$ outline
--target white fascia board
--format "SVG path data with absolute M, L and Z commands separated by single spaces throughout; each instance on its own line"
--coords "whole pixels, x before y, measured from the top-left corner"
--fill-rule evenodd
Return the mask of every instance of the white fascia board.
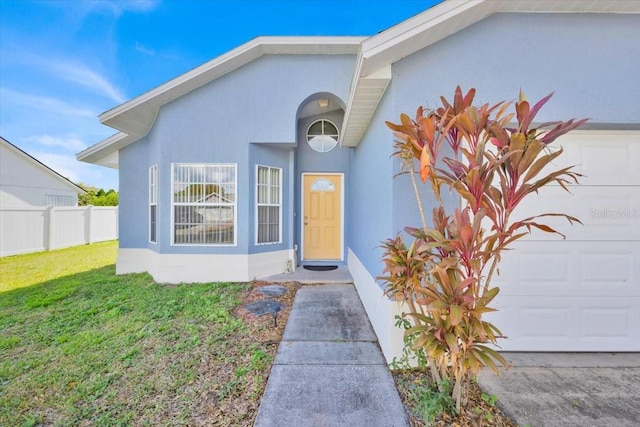
M 619 13 L 623 14 L 636 13 L 640 13 L 640 3 L 636 0 L 579 0 L 569 1 L 547 0 L 498 0 L 497 12 L 516 12 L 539 13 Z
M 473 0 L 447 0 L 381 33 L 362 42 L 362 59 L 364 63 L 361 69 L 362 76 L 374 72 L 379 68 L 395 62 L 446 37 L 480 21 L 495 13 L 626 13 L 640 13 L 640 1 L 635 0 Z
M 252 61 L 266 54 L 308 54 L 312 55 L 323 54 L 357 54 L 361 43 L 364 37 L 258 37 L 156 88 L 99 115 L 100 122 L 124 132 L 141 137 L 147 134 L 161 106 L 190 92 Z
M 366 40 L 362 43 L 363 59 L 369 58 L 394 47 L 400 42 L 429 30 L 429 28 L 449 20 L 454 17 L 468 10 L 483 4 L 485 0 L 448 0 L 436 5 L 412 18 L 405 21 L 386 30 L 381 33 Z
M 77 160 L 117 168 L 117 156 L 113 157 L 114 153 L 147 135 L 161 107 L 166 104 L 264 55 L 272 54 L 295 55 L 326 55 L 358 54 L 361 42 L 367 37 L 334 37 L 316 36 L 312 37 L 258 37 L 158 87 L 99 115 L 101 123 L 122 131 L 77 154 Z
M 414 53 L 487 17 L 496 12 L 499 2 L 480 0 L 450 0 L 439 4 L 422 13 L 363 42 L 363 60 L 362 75 L 367 75 L 386 65 L 392 64 Z
M 117 155 L 115 157 L 115 163 L 113 155 L 116 154 L 121 149 L 135 142 L 141 138 L 134 136 L 121 132 L 120 132 L 76 154 L 76 159 L 83 162 L 101 165 L 117 169 L 118 168 Z

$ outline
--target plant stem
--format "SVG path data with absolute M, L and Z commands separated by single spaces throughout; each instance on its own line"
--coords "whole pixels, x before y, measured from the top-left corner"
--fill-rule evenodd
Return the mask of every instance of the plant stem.
M 408 160 L 410 171 L 411 180 L 412 182 L 415 195 L 421 218 L 423 229 L 427 229 L 427 223 L 423 205 L 422 201 L 417 184 L 415 176 L 415 167 L 413 158 Z

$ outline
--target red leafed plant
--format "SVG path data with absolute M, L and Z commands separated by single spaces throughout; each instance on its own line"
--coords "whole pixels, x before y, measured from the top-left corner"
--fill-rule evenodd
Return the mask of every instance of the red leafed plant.
M 508 366 L 506 360 L 491 347 L 503 336 L 497 327 L 482 319 L 485 313 L 497 311 L 489 306 L 500 290 L 490 285 L 503 250 L 535 228 L 547 232 L 561 234 L 539 220 L 544 217 L 562 216 L 572 223 L 581 221 L 571 216 L 559 213 L 545 213 L 527 218 L 513 219 L 514 211 L 523 199 L 552 182 L 568 191 L 567 184 L 578 183 L 579 174 L 566 167 L 548 172 L 553 160 L 562 154 L 562 147 L 554 151 L 548 146 L 558 137 L 583 124 L 586 120 L 532 124 L 536 115 L 552 94 L 531 106 L 522 93 L 518 101 L 474 106 L 475 88 L 465 94 L 457 86 L 452 103 L 441 97 L 442 106 L 428 112 L 419 106 L 414 120 L 405 114 L 400 115 L 400 124 L 385 122 L 395 135 L 395 156 L 401 159 L 411 178 L 422 221 L 422 227 L 404 229 L 413 240 L 407 247 L 401 235 L 383 242 L 384 275 L 378 278 L 385 282 L 387 294 L 409 308 L 410 327 L 405 331 L 405 341 L 411 343 L 411 350 L 423 355 L 437 384 L 445 380 L 453 383 L 452 394 L 458 411 L 466 404 L 465 393 L 468 382 L 485 366 L 498 373 L 498 365 Z M 429 182 L 438 202 L 433 211 L 431 227 L 427 223 L 416 174 L 424 184 Z M 452 190 L 463 203 L 451 213 L 447 213 L 441 196 L 443 188 Z

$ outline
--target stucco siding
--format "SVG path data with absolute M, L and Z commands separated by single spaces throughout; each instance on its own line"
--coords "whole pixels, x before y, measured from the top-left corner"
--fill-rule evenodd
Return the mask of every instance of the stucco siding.
M 146 248 L 149 241 L 149 217 L 148 176 L 147 141 L 144 139 L 119 151 L 119 162 L 120 166 L 119 177 L 119 207 L 118 214 L 119 236 L 119 248 Z
M 476 101 L 492 103 L 504 100 L 516 100 L 521 87 L 530 100 L 537 100 L 555 90 L 555 95 L 536 118 L 541 121 L 589 117 L 592 124 L 640 124 L 637 105 L 640 94 L 640 42 L 640 16 L 619 14 L 518 14 L 495 14 L 393 65 L 393 95 L 398 112 L 405 111 L 412 114 L 417 106 L 436 107 L 441 94 L 450 99 L 456 86 L 460 85 L 465 90 L 471 87 L 477 88 Z
M 373 278 L 381 272 L 380 258 L 383 251 L 379 248 L 381 241 L 389 237 L 393 237 L 392 222 L 393 202 L 392 183 L 393 171 L 390 156 L 393 150 L 393 135 L 383 122 L 392 119 L 392 98 L 388 89 L 371 121 L 370 125 L 358 147 L 352 150 L 350 170 L 350 179 L 349 184 L 352 190 L 349 202 L 350 217 L 349 228 L 349 247 Z
M 248 190 L 247 208 L 249 211 L 249 253 L 254 253 L 271 252 L 293 248 L 292 237 L 293 233 L 290 226 L 293 222 L 293 212 L 292 207 L 293 203 L 287 190 L 291 187 L 292 150 L 287 148 L 278 148 L 272 145 L 271 146 L 260 144 L 251 144 L 249 148 L 249 164 L 253 165 L 249 171 L 250 184 Z M 256 181 L 257 183 L 256 168 L 257 165 L 277 168 L 281 168 L 281 203 L 280 207 L 281 213 L 281 243 L 256 244 L 256 217 L 257 213 L 256 196 Z
M 640 17 L 627 15 L 591 14 L 495 14 L 392 65 L 392 82 L 385 95 L 392 98 L 392 107 L 386 119 L 397 123 L 402 112 L 414 117 L 417 106 L 438 107 L 440 95 L 451 101 L 456 86 L 460 85 L 465 92 L 472 87 L 477 88 L 476 103 L 494 103 L 503 100 L 516 100 L 521 87 L 531 101 L 535 101 L 555 90 L 554 95 L 537 117 L 541 121 L 588 117 L 594 127 L 640 126 L 640 118 L 635 107 L 640 96 L 640 43 Z M 400 231 L 406 226 L 419 226 L 421 222 L 409 176 L 397 176 L 393 182 L 393 209 L 392 234 Z M 436 204 L 429 184 L 420 184 L 427 220 L 430 226 L 432 209 Z M 458 203 L 444 190 L 443 195 L 449 198 L 447 205 L 451 210 Z M 394 175 L 401 171 L 400 160 L 393 159 Z M 604 27 L 616 28 L 616 31 L 601 32 Z
M 324 172 L 329 173 L 344 173 L 344 184 L 343 188 L 345 204 L 343 207 L 344 213 L 343 236 L 345 240 L 344 248 L 348 247 L 348 235 L 350 210 L 347 201 L 351 196 L 349 181 L 349 155 L 350 149 L 337 146 L 329 152 L 321 153 L 314 151 L 308 144 L 306 140 L 306 133 L 309 126 L 318 119 L 327 119 L 336 125 L 339 132 L 342 128 L 344 113 L 343 109 L 324 114 L 303 118 L 298 121 L 297 141 L 298 145 L 296 149 L 295 160 L 296 164 L 295 183 L 294 187 L 296 204 L 295 211 L 302 213 L 296 216 L 294 223 L 297 247 L 302 248 L 301 216 L 303 211 L 301 193 L 301 187 L 302 173 Z M 346 260 L 346 248 L 341 257 Z M 300 250 L 297 257 L 300 259 Z
M 144 187 L 134 185 L 138 200 L 131 196 L 131 203 L 139 204 L 131 210 L 145 212 L 144 223 L 144 234 L 138 230 L 128 237 L 128 247 L 147 247 L 160 253 L 189 254 L 244 254 L 292 247 L 291 229 L 283 230 L 283 244 L 276 248 L 255 245 L 255 164 L 269 161 L 279 163 L 270 166 L 284 167 L 284 185 L 290 186 L 289 157 L 285 150 L 251 147 L 253 143 L 284 144 L 289 147 L 296 141 L 296 115 L 301 102 L 314 93 L 329 92 L 345 100 L 348 95 L 350 79 L 356 56 L 349 55 L 327 56 L 309 56 L 268 55 L 250 63 L 162 107 L 144 144 L 138 141 L 134 146 L 145 146 L 138 160 L 121 165 L 121 189 L 128 185 L 129 170 L 133 164 L 144 173 Z M 237 244 L 232 246 L 190 245 L 171 245 L 171 175 L 172 163 L 237 163 Z M 153 246 L 148 243 L 148 220 L 145 215 L 148 210 L 148 167 L 158 163 L 158 244 Z M 291 228 L 291 218 L 284 216 L 284 228 Z M 287 205 L 283 209 L 291 215 L 291 207 Z M 291 189 L 283 188 L 286 198 Z

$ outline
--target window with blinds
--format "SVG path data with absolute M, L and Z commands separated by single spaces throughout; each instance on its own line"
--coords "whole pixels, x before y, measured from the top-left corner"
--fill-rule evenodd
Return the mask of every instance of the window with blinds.
M 172 164 L 173 243 L 179 245 L 236 245 L 236 219 L 237 164 Z
M 282 169 L 264 166 L 257 166 L 256 209 L 256 244 L 281 243 L 281 185 Z

